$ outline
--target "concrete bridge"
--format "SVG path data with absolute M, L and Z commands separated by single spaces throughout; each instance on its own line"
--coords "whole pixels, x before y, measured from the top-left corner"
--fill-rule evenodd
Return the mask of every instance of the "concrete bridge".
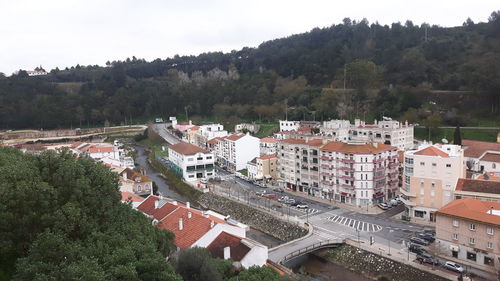
M 282 260 L 281 259 L 281 263 L 285 263 L 293 259 L 304 255 L 315 251 L 320 249 L 327 248 L 337 247 L 345 242 L 344 239 L 336 239 L 332 240 L 327 240 L 312 244 L 301 249 L 296 250 L 284 256 Z

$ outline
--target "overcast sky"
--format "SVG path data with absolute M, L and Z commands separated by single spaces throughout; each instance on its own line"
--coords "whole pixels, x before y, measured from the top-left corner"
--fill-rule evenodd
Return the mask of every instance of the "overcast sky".
M 77 65 L 104 65 L 107 60 L 122 60 L 134 56 L 148 60 L 171 57 L 176 54 L 185 55 L 214 51 L 229 51 L 247 46 L 254 47 L 265 41 L 307 31 L 315 27 L 324 27 L 340 23 L 346 16 L 356 21 L 366 17 L 369 22 L 388 24 L 399 21 L 403 23 L 409 18 L 414 24 L 429 23 L 444 26 L 459 26 L 469 17 L 475 22 L 485 22 L 493 11 L 500 9 L 499 0 L 431 0 L 410 1 L 394 0 L 349 0 L 345 1 L 323 0 L 254 0 L 250 1 L 236 0 L 50 0 L 0 0 L 0 71 L 8 75 L 19 69 L 29 70 L 41 65 L 47 70 L 57 67 L 61 68 Z

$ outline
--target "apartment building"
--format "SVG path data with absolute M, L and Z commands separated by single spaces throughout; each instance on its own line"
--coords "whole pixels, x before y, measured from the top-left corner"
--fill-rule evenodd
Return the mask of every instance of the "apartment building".
M 396 147 L 377 143 L 368 144 L 364 144 L 336 142 L 331 141 L 324 145 L 320 150 L 320 177 L 321 197 L 327 198 L 361 207 L 368 206 L 393 198 L 398 190 L 399 176 L 398 168 L 399 164 L 398 159 L 398 152 Z
M 453 192 L 459 178 L 465 178 L 464 151 L 459 145 L 437 145 L 423 144 L 416 150 L 405 151 L 404 184 L 400 190 L 403 201 L 406 207 L 406 215 L 412 218 L 430 221 L 435 221 L 434 213 L 440 208 L 453 200 Z
M 324 121 L 321 127 L 320 128 L 320 134 L 326 136 L 331 136 L 334 141 L 340 141 L 347 142 L 349 139 L 349 132 L 351 128 L 351 125 L 349 120 L 331 120 L 329 121 Z
M 324 141 L 321 139 L 286 139 L 279 142 L 277 154 L 278 154 L 278 164 L 279 170 L 278 174 L 282 181 L 283 187 L 289 188 L 293 190 L 312 194 L 319 191 L 320 186 L 319 169 L 320 148 L 324 145 Z
M 256 180 L 268 180 L 277 178 L 277 154 L 271 154 L 269 155 L 265 155 L 255 158 L 247 164 L 248 175 L 249 179 Z
M 275 154 L 277 151 L 278 140 L 274 138 L 271 138 L 268 137 L 260 139 L 260 155 L 266 155 Z
M 168 147 L 168 163 L 172 169 L 187 181 L 194 181 L 203 178 L 211 178 L 215 176 L 214 164 L 215 158 L 213 153 L 194 145 L 184 142 L 179 143 Z
M 300 121 L 293 121 L 283 120 L 279 120 L 280 131 L 296 131 L 299 129 L 300 125 Z
M 436 213 L 436 240 L 438 255 L 445 255 L 460 263 L 476 267 L 489 272 L 494 273 L 500 262 L 500 203 L 496 202 L 488 202 L 477 200 L 470 198 L 463 198 L 451 202 L 439 209 Z
M 479 141 L 471 140 L 462 140 L 462 145 L 464 148 L 464 152 L 465 162 L 468 169 L 476 173 L 493 172 L 500 170 L 500 143 Z
M 233 171 L 238 171 L 246 168 L 247 163 L 260 155 L 260 142 L 259 138 L 254 137 L 249 134 L 237 133 L 238 134 L 233 134 L 223 138 L 217 138 L 214 144 L 210 144 L 215 153 L 219 165 Z

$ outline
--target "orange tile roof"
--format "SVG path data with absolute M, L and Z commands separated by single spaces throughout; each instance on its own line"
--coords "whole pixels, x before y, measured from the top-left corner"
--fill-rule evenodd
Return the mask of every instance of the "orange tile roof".
M 500 171 L 491 171 L 493 172 L 488 172 L 477 177 L 477 179 L 479 179 L 491 181 L 500 181 Z M 487 176 L 487 179 L 485 179 L 485 176 Z
M 191 218 L 188 218 L 188 214 L 191 210 L 184 208 L 178 208 L 163 219 L 161 221 L 158 225 L 158 227 L 172 231 L 175 235 L 174 242 L 175 245 L 181 248 L 188 248 L 197 241 L 211 229 L 211 219 L 207 218 L 202 215 L 195 212 L 191 212 Z M 182 218 L 183 222 L 183 228 L 181 231 L 179 228 L 179 219 Z
M 466 179 L 460 178 L 457 182 L 455 190 L 457 191 L 461 191 L 474 192 L 483 193 L 500 194 L 500 181 L 495 181 L 479 179 Z
M 438 148 L 434 146 L 430 146 L 426 148 L 421 150 L 414 153 L 414 155 L 418 155 L 433 156 L 437 156 L 445 158 L 449 157 L 449 155 Z
M 180 142 L 180 143 L 174 145 L 170 145 L 169 148 L 183 155 L 193 155 L 197 153 L 209 153 L 208 151 L 197 146 L 189 143 L 184 142 Z
M 69 147 L 73 149 L 81 145 L 82 143 L 83 145 L 83 142 L 79 142 L 81 141 L 77 142 L 71 143 L 73 144 Z
M 500 216 L 498 215 L 488 213 L 490 209 L 496 210 L 500 211 L 500 203 L 482 201 L 470 198 L 464 198 L 462 199 L 454 200 L 437 211 L 436 213 L 439 214 L 462 218 L 480 222 L 490 224 L 500 225 Z
M 129 168 L 126 168 L 119 174 L 123 177 L 124 174 L 126 174 L 127 180 L 134 180 L 134 182 L 136 178 L 140 178 L 141 182 L 152 182 L 152 180 L 148 177 L 144 175 Z
M 222 232 L 207 246 L 207 250 L 211 253 L 214 258 L 219 258 L 224 259 L 224 247 L 230 247 L 230 258 L 234 261 L 241 261 L 246 255 L 250 250 L 250 248 L 241 242 L 243 238 L 224 232 Z
M 276 153 L 274 154 L 264 155 L 259 157 L 259 159 L 264 160 L 270 159 L 277 158 L 277 154 Z
M 91 153 L 97 153 L 112 152 L 116 149 L 115 148 L 111 146 L 112 147 L 99 147 L 93 146 L 89 148 L 88 152 Z
M 259 141 L 262 142 L 270 143 L 274 143 L 278 142 L 278 140 L 274 138 L 264 137 L 266 138 L 263 138 Z
M 298 144 L 314 146 L 322 146 L 323 144 L 323 140 L 321 139 L 314 139 L 306 141 L 305 139 L 295 139 L 289 138 L 291 139 L 286 139 L 281 142 L 292 144 Z
M 465 157 L 474 158 L 478 158 L 487 151 L 500 151 L 500 143 L 489 142 L 470 140 L 462 140 L 462 144 L 465 148 L 464 155 Z
M 220 137 L 216 137 L 208 141 L 208 143 L 213 145 L 214 144 L 215 144 L 219 141 L 223 140 L 225 138 Z
M 201 129 L 200 128 L 200 126 L 194 126 L 189 129 L 187 130 L 194 131 Z
M 244 136 L 246 135 L 242 133 L 238 134 L 233 134 L 226 137 L 225 138 L 225 139 L 233 141 L 237 141 L 238 140 Z
M 479 159 L 482 161 L 492 162 L 496 162 L 500 163 L 500 153 L 486 153 Z
M 330 141 L 320 150 L 330 152 L 339 152 L 353 154 L 371 153 L 375 153 L 387 150 L 396 150 L 396 147 L 388 145 L 382 144 L 376 144 L 376 148 L 373 144 L 352 144 L 340 142 Z
M 121 192 L 121 201 L 141 202 L 144 201 L 144 198 L 141 197 L 129 192 Z

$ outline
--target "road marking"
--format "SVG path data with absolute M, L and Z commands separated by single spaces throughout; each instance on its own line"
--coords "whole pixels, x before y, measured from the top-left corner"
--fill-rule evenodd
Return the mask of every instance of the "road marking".
M 331 216 L 326 218 L 325 219 L 334 223 L 336 223 L 341 224 L 360 231 L 371 232 L 376 232 L 380 231 L 384 228 L 383 227 L 379 225 L 366 222 L 353 219 L 336 215 L 335 216 Z

